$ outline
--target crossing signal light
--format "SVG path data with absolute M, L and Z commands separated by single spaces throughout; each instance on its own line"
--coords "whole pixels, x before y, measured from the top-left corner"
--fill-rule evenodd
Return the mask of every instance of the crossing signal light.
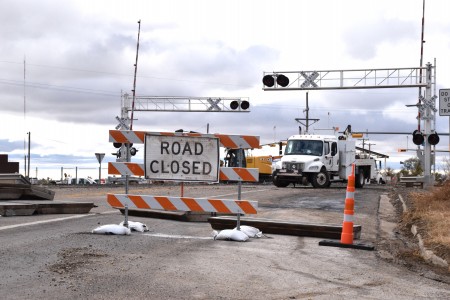
M 250 105 L 248 101 L 245 100 L 241 101 L 233 100 L 230 104 L 230 108 L 233 110 L 237 110 L 240 106 L 241 110 L 246 110 L 248 109 Z
M 285 87 L 289 85 L 289 78 L 282 74 L 281 74 L 277 76 L 277 84 L 282 87 Z
M 440 139 L 437 133 L 433 133 L 428 136 L 428 143 L 431 145 L 437 145 L 439 143 Z
M 139 151 L 135 148 L 134 147 L 130 148 L 130 155 L 132 156 L 137 155 L 135 154 Z
M 122 144 L 123 143 L 120 143 L 114 142 L 113 145 L 115 148 L 121 148 Z
M 416 130 L 413 133 L 413 143 L 416 145 L 422 145 L 424 142 L 424 137 L 420 131 Z
M 289 85 L 289 78 L 286 76 L 282 74 L 277 74 L 279 75 L 273 74 L 269 75 L 265 75 L 263 78 L 263 84 L 268 87 L 273 87 L 275 84 L 275 79 L 276 77 L 276 82 L 278 86 L 285 87 Z
M 263 78 L 263 84 L 268 87 L 273 87 L 275 83 L 275 79 L 274 79 L 273 75 L 265 75 Z

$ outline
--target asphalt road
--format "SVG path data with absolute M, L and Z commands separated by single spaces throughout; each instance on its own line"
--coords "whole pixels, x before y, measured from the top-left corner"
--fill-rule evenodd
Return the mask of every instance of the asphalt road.
M 430 279 L 391 261 L 389 254 L 380 249 L 368 251 L 319 246 L 320 238 L 302 237 L 270 234 L 247 242 L 214 241 L 209 223 L 183 222 L 130 216 L 130 220 L 146 223 L 151 231 L 127 236 L 97 235 L 89 233 L 98 226 L 105 224 L 117 224 L 125 219 L 122 215 L 108 206 L 105 199 L 106 189 L 102 188 L 80 189 L 58 189 L 55 199 L 93 202 L 98 206 L 87 215 L 45 215 L 26 217 L 0 217 L 0 254 L 2 258 L 0 282 L 1 299 L 355 299 L 450 299 L 449 284 Z M 242 199 L 257 200 L 259 206 L 258 217 L 324 224 L 338 224 L 342 223 L 345 194 L 345 186 L 323 189 L 300 187 L 277 188 L 271 185 L 243 185 Z M 355 193 L 355 223 L 362 226 L 362 241 L 378 246 L 386 240 L 393 239 L 393 209 L 388 197 L 388 187 L 371 185 Z M 184 196 L 237 199 L 237 185 L 185 185 Z M 181 190 L 179 185 L 148 187 L 132 187 L 129 193 L 180 196 Z M 123 188 L 115 188 L 112 192 L 123 193 Z

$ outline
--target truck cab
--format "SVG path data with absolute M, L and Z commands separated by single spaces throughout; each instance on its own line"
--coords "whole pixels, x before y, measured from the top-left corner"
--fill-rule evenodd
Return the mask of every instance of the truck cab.
M 290 183 L 297 184 L 311 184 L 316 188 L 324 188 L 329 187 L 332 182 L 346 182 L 354 167 L 355 185 L 356 188 L 362 188 L 366 182 L 369 183 L 375 174 L 376 167 L 375 160 L 368 155 L 356 153 L 356 146 L 354 140 L 349 140 L 344 136 L 337 137 L 332 135 L 293 135 L 288 140 L 284 154 L 280 161 L 278 161 L 272 165 L 272 177 L 274 185 L 278 187 L 287 187 Z
M 315 187 L 329 187 L 331 180 L 339 171 L 339 161 L 338 140 L 335 136 L 327 135 L 294 135 L 288 139 L 284 154 L 280 161 L 273 164 L 272 169 L 272 173 L 273 183 L 278 187 L 285 187 L 291 183 L 296 184 L 306 184 L 310 183 Z

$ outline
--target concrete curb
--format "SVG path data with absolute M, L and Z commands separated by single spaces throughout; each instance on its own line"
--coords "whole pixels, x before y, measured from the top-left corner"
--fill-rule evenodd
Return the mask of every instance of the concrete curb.
M 417 238 L 421 256 L 425 261 L 430 262 L 435 265 L 442 267 L 447 268 L 450 270 L 448 262 L 440 257 L 436 255 L 430 250 L 425 247 L 424 244 L 423 240 L 420 234 L 417 230 L 417 226 L 416 225 L 412 225 L 411 230 L 412 234 Z M 404 200 L 403 201 L 403 197 L 399 194 L 399 198 L 402 204 L 403 211 L 407 213 L 408 209 Z

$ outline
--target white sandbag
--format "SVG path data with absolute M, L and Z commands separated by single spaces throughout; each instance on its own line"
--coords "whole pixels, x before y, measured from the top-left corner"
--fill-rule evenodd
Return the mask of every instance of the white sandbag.
M 111 224 L 106 224 L 108 225 L 103 225 L 98 227 L 93 230 L 92 229 L 92 233 L 99 234 L 103 234 L 122 235 L 129 235 L 131 234 L 131 230 L 121 225 Z
M 149 231 L 149 230 L 146 224 L 139 222 L 132 221 L 128 221 L 128 228 L 132 231 L 144 232 Z M 122 225 L 123 227 L 124 222 L 122 222 L 118 225 Z
M 246 234 L 249 238 L 259 238 L 262 236 L 262 232 L 258 229 L 254 227 L 245 225 L 241 225 L 240 228 L 240 230 Z M 236 230 L 238 229 L 236 228 L 235 228 Z
M 218 233 L 216 231 L 213 233 L 217 233 L 217 234 L 214 235 L 214 239 L 217 240 L 226 240 L 241 241 L 243 242 L 248 240 L 250 238 L 244 233 L 236 229 L 226 229 L 219 232 Z

